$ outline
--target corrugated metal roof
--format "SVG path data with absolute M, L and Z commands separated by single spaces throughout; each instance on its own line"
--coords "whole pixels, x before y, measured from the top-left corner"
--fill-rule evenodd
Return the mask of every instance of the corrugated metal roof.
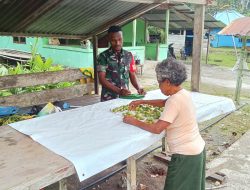
M 186 4 L 162 4 L 165 0 L 156 0 L 146 1 L 134 0 L 130 1 L 122 0 L 0 0 L 0 35 L 25 36 L 49 36 L 69 38 L 88 38 L 95 34 L 99 34 L 107 29 L 110 25 L 117 24 L 124 24 L 130 21 L 148 11 L 160 5 L 161 7 L 144 15 L 145 19 L 150 20 L 150 24 L 165 28 L 165 10 L 171 5 L 170 24 L 170 29 L 193 29 L 192 19 L 193 20 L 194 13 Z M 224 27 L 220 23 L 215 21 L 212 16 L 206 15 L 205 28 L 213 28 Z
M 250 36 L 250 17 L 243 17 L 238 19 L 237 19 L 232 22 L 227 26 L 220 31 L 219 34 L 228 35 L 233 35 L 246 36 Z
M 161 28 L 165 28 L 165 22 L 166 16 L 165 18 L 166 10 L 170 8 L 170 13 L 169 28 L 170 30 L 183 29 L 193 29 L 194 11 L 185 4 L 181 3 L 183 4 L 171 4 L 168 6 L 167 4 L 159 6 L 158 8 L 149 11 L 141 17 L 148 21 L 149 25 L 157 26 Z M 204 27 L 208 29 L 215 28 L 222 28 L 226 26 L 222 22 L 218 21 L 208 14 L 205 14 L 205 18 Z
M 139 16 L 147 11 L 160 5 L 162 3 L 144 3 L 115 0 L 0 0 L 0 35 L 19 35 L 42 36 L 57 36 L 73 38 L 82 38 L 89 37 L 94 34 L 97 34 L 103 31 L 113 24 L 122 24 Z
M 139 5 L 138 3 L 131 3 L 108 0 L 105 1 L 93 0 L 85 3 L 81 0 L 76 0 L 73 5 L 71 0 L 65 0 L 55 9 L 51 11 L 47 14 L 38 19 L 36 22 L 28 27 L 27 30 L 33 33 L 35 32 L 42 33 L 48 32 L 49 33 L 65 33 L 75 35 L 87 34 L 94 30 L 95 30 L 96 26 L 102 25 L 104 23 L 108 22 L 111 18 L 115 18 L 119 16 L 129 10 Z

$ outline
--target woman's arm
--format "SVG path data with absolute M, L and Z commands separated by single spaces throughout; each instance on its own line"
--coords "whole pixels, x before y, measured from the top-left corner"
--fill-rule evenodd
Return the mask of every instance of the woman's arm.
M 170 123 L 160 120 L 159 119 L 156 123 L 150 124 L 146 123 L 136 119 L 134 117 L 128 116 L 124 116 L 123 121 L 124 122 L 129 124 L 134 125 L 140 128 L 150 132 L 152 133 L 159 134 L 164 130 L 170 125 Z
M 129 104 L 129 108 L 132 110 L 133 110 L 138 106 L 142 104 L 146 104 L 159 107 L 164 107 L 165 105 L 165 103 L 167 99 L 159 99 L 157 100 L 141 100 L 133 101 Z

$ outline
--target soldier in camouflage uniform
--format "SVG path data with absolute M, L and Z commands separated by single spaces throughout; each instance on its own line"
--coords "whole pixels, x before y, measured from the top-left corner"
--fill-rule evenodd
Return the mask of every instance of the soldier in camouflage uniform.
M 130 94 L 129 87 L 129 78 L 132 84 L 137 90 L 139 94 L 145 94 L 144 90 L 139 87 L 135 74 L 135 65 L 133 55 L 129 52 L 123 49 L 122 46 L 123 41 L 121 28 L 118 26 L 112 26 L 108 31 L 108 35 L 111 46 L 110 48 L 99 55 L 98 60 L 98 65 L 97 69 L 100 82 L 102 84 L 101 101 L 105 101 L 117 98 L 120 96 L 126 96 Z

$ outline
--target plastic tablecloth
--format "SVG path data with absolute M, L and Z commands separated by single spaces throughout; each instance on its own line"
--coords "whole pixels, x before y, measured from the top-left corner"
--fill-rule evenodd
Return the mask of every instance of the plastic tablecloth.
M 81 181 L 90 177 L 116 164 L 141 151 L 147 148 L 162 138 L 165 134 L 156 135 L 128 124 L 122 123 L 122 115 L 113 113 L 110 110 L 121 105 L 127 104 L 132 100 L 120 99 L 113 100 L 66 111 L 60 112 L 45 116 L 10 124 L 10 126 L 23 133 L 30 136 L 34 140 L 56 153 L 71 161 L 74 165 L 80 180 Z M 231 99 L 192 92 L 191 94 L 197 110 L 197 117 L 198 121 L 203 121 L 231 111 L 235 109 L 234 103 Z M 155 99 L 168 98 L 158 90 L 148 92 L 144 99 Z

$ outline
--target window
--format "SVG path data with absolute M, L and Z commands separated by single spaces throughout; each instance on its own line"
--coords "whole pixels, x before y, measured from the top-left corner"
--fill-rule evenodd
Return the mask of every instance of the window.
M 26 43 L 26 38 L 24 37 L 13 37 L 13 43 L 27 44 Z
M 54 45 L 69 46 L 80 46 L 80 40 L 78 39 L 72 39 L 56 38 L 49 38 L 49 45 Z
M 67 39 L 59 38 L 60 44 L 60 45 L 73 46 L 71 45 L 75 46 L 73 45 L 80 46 L 80 40 L 78 39 Z
M 250 39 L 247 39 L 246 43 L 250 43 Z M 240 42 L 242 43 L 242 41 L 243 43 L 242 38 L 240 38 L 239 41 Z

